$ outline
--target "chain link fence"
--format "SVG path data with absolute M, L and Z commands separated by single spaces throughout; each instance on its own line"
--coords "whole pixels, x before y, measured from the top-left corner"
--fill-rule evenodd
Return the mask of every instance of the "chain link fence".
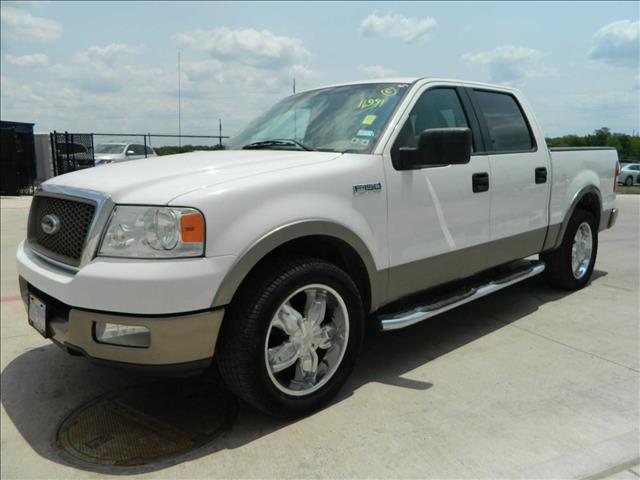
M 175 153 L 183 153 L 196 150 L 215 150 L 224 148 L 222 144 L 222 140 L 230 137 L 221 135 L 182 135 L 115 133 L 74 133 L 53 131 L 50 136 L 54 175 L 58 175 L 95 166 L 106 158 L 122 160 L 132 160 Z M 178 146 L 166 146 L 167 139 L 177 139 Z M 201 143 L 197 145 L 184 144 L 184 138 L 188 142 Z

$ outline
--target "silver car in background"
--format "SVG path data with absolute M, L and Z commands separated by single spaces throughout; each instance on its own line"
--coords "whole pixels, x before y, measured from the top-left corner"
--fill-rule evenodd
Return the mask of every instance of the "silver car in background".
M 103 165 L 116 162 L 120 162 L 157 156 L 152 147 L 134 143 L 102 143 L 94 147 L 94 154 L 95 166 Z
M 636 183 L 640 183 L 640 163 L 633 163 L 631 164 L 626 164 L 622 166 L 620 174 L 618 177 L 618 183 L 627 186 L 631 186 Z

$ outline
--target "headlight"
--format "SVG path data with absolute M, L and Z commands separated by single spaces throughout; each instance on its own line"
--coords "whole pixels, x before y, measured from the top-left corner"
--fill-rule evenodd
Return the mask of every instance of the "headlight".
M 108 256 L 146 258 L 194 257 L 203 255 L 204 250 L 205 230 L 204 218 L 200 212 L 191 208 L 158 207 L 138 206 L 116 206 L 106 231 L 103 237 L 98 256 Z

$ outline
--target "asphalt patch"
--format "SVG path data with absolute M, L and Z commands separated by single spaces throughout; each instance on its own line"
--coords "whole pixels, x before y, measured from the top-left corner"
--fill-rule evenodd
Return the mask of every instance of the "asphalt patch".
M 57 431 L 56 442 L 62 457 L 72 464 L 92 470 L 96 467 L 110 467 L 117 470 L 145 466 L 149 467 L 171 459 L 176 460 L 194 450 L 206 445 L 218 437 L 233 424 L 238 412 L 238 402 L 232 394 L 217 385 L 202 381 L 173 381 L 136 386 L 104 394 L 82 405 L 64 419 Z

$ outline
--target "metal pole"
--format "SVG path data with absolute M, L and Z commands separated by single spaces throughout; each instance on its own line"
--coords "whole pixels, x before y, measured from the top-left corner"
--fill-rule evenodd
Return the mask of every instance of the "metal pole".
M 76 156 L 75 147 L 73 147 L 71 148 L 72 152 L 73 166 L 73 170 L 74 172 L 77 168 L 77 163 Z M 74 145 L 75 145 L 74 136 L 73 132 L 71 135 L 71 144 Z
M 56 132 L 54 129 L 54 133 L 50 133 L 50 145 L 52 158 L 53 170 L 53 175 L 56 176 L 58 175 L 57 154 L 56 149 L 56 143 L 55 138 Z
M 220 118 L 219 119 L 219 145 L 222 146 L 222 122 Z
M 66 151 L 64 152 L 65 160 L 65 169 L 64 173 L 68 173 L 69 171 L 69 135 L 67 131 L 65 131 L 65 147 Z
M 146 135 L 143 135 L 144 147 L 145 154 L 145 158 L 147 158 L 147 144 Z
M 91 142 L 91 157 L 93 166 L 95 166 L 95 162 L 94 143 L 94 138 L 93 133 L 90 134 Z
M 178 117 L 179 139 L 179 147 L 181 147 L 181 63 L 180 52 L 178 52 Z

